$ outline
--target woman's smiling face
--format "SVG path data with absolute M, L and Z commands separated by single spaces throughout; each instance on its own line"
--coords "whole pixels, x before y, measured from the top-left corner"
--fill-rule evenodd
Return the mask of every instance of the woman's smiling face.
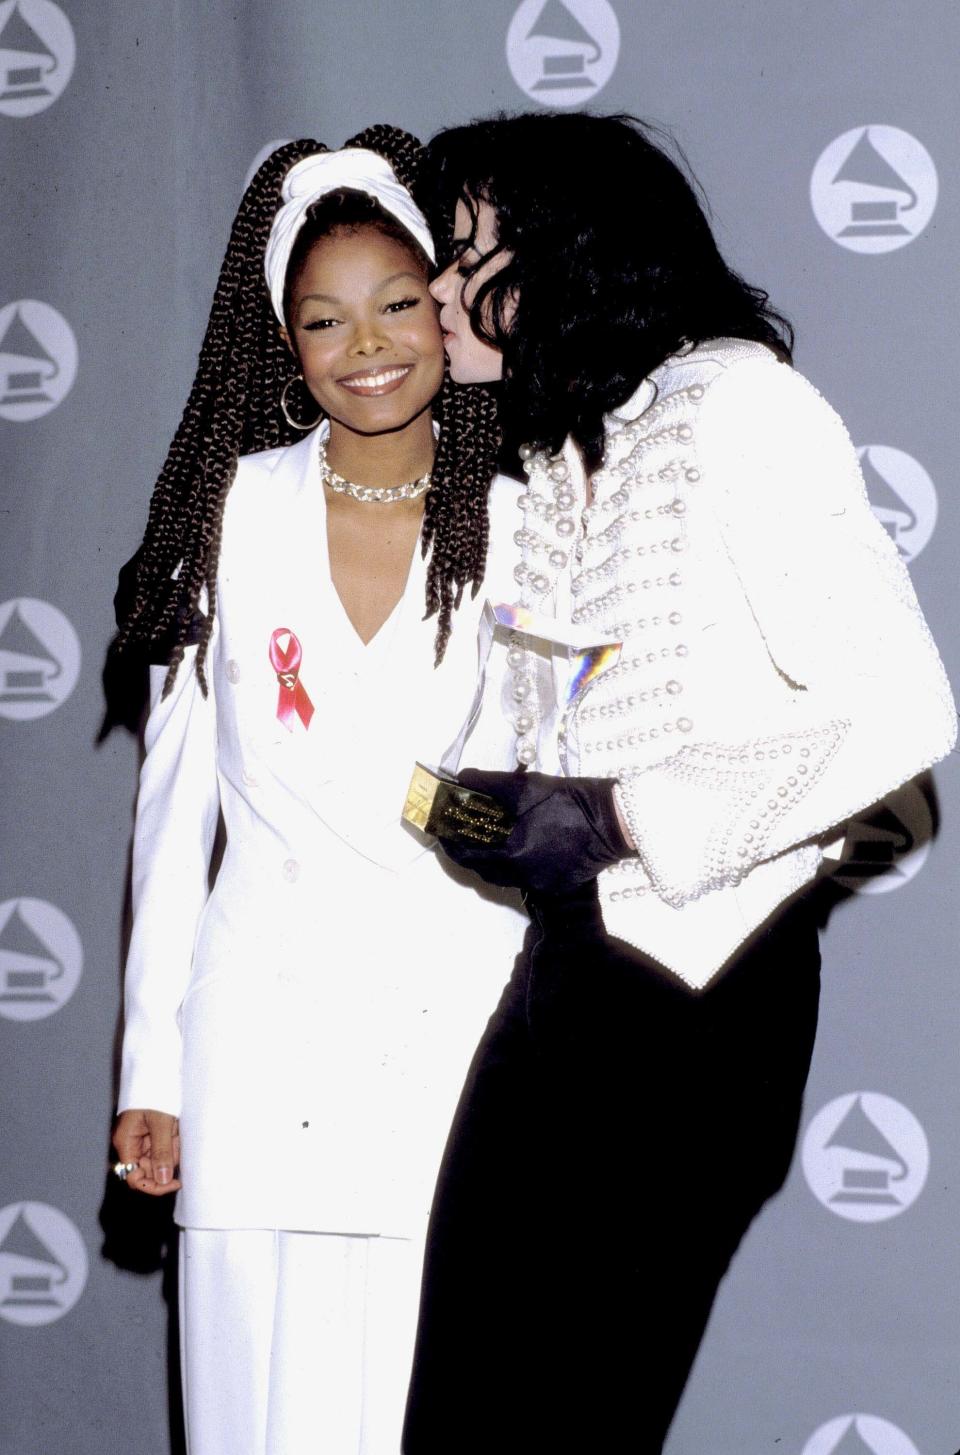
M 296 351 L 309 392 L 332 420 L 360 434 L 375 434 L 401 429 L 428 408 L 442 385 L 444 362 L 442 335 L 426 273 L 413 249 L 371 225 L 348 229 L 341 228 L 318 240 L 308 253 L 291 289 L 288 330 L 281 331 Z

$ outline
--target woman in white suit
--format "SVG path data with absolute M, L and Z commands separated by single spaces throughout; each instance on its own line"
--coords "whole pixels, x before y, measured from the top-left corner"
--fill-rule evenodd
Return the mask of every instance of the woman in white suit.
M 434 248 L 412 193 L 420 146 L 403 133 L 376 127 L 334 154 L 308 141 L 281 148 L 262 167 L 243 200 L 227 250 L 193 391 L 155 492 L 117 651 L 147 650 L 155 668 L 133 848 L 134 926 L 126 974 L 123 1062 L 115 1145 L 128 1185 L 150 1196 L 176 1192 L 181 1229 L 181 1323 L 186 1423 L 190 1455 L 289 1455 L 312 1448 L 342 1455 L 396 1455 L 415 1324 L 423 1237 L 437 1164 L 471 1051 L 521 935 L 519 915 L 469 889 L 399 819 L 414 759 L 439 760 L 459 730 L 474 690 L 479 588 L 502 597 L 495 562 L 511 565 L 512 485 L 491 482 L 496 442 L 490 400 L 445 389 L 442 338 L 428 285 Z M 212 891 L 207 886 L 219 814 L 227 846 Z

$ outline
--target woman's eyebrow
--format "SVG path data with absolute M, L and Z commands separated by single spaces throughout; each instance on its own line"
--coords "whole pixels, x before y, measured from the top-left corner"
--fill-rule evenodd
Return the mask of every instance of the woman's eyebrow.
M 421 285 L 424 281 L 422 276 L 410 270 L 401 270 L 389 276 L 380 283 L 375 291 L 382 291 L 392 284 L 402 279 L 409 279 Z

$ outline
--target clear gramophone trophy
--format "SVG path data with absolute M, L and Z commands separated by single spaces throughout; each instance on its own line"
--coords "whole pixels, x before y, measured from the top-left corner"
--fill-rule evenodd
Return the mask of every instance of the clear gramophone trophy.
M 598 634 L 594 628 L 565 623 L 517 605 L 486 602 L 480 626 L 478 684 L 472 707 L 456 740 L 445 753 L 438 767 L 416 764 L 403 812 L 404 820 L 424 832 L 442 838 L 493 845 L 504 842 L 513 826 L 512 816 L 492 797 L 458 785 L 455 777 L 465 745 L 480 715 L 490 660 L 495 644 L 518 653 L 535 668 L 537 688 L 537 750 L 530 761 L 548 772 L 569 774 L 572 729 L 577 709 L 600 676 L 618 662 L 622 643 Z

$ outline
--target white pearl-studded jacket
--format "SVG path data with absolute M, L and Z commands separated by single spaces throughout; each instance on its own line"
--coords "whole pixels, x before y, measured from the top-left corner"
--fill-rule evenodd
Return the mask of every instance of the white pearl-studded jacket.
M 618 663 L 597 678 L 575 709 L 561 757 L 568 772 L 618 778 L 617 798 L 640 854 L 602 873 L 599 888 L 607 932 L 650 954 L 694 987 L 702 987 L 774 908 L 815 876 L 827 841 L 845 821 L 945 755 L 955 741 L 956 716 L 946 676 L 897 550 L 870 509 L 855 452 L 837 415 L 805 379 L 759 344 L 722 339 L 667 360 L 607 422 L 604 464 L 593 476 L 591 504 L 580 456 L 569 440 L 557 459 L 541 454 L 528 459 L 517 577 L 522 605 L 623 644 Z M 500 701 L 517 735 L 516 756 L 549 767 L 556 763 L 556 743 L 546 743 L 537 698 L 545 676 L 513 640 L 501 643 Z M 490 663 L 487 694 L 496 695 L 497 670 Z

